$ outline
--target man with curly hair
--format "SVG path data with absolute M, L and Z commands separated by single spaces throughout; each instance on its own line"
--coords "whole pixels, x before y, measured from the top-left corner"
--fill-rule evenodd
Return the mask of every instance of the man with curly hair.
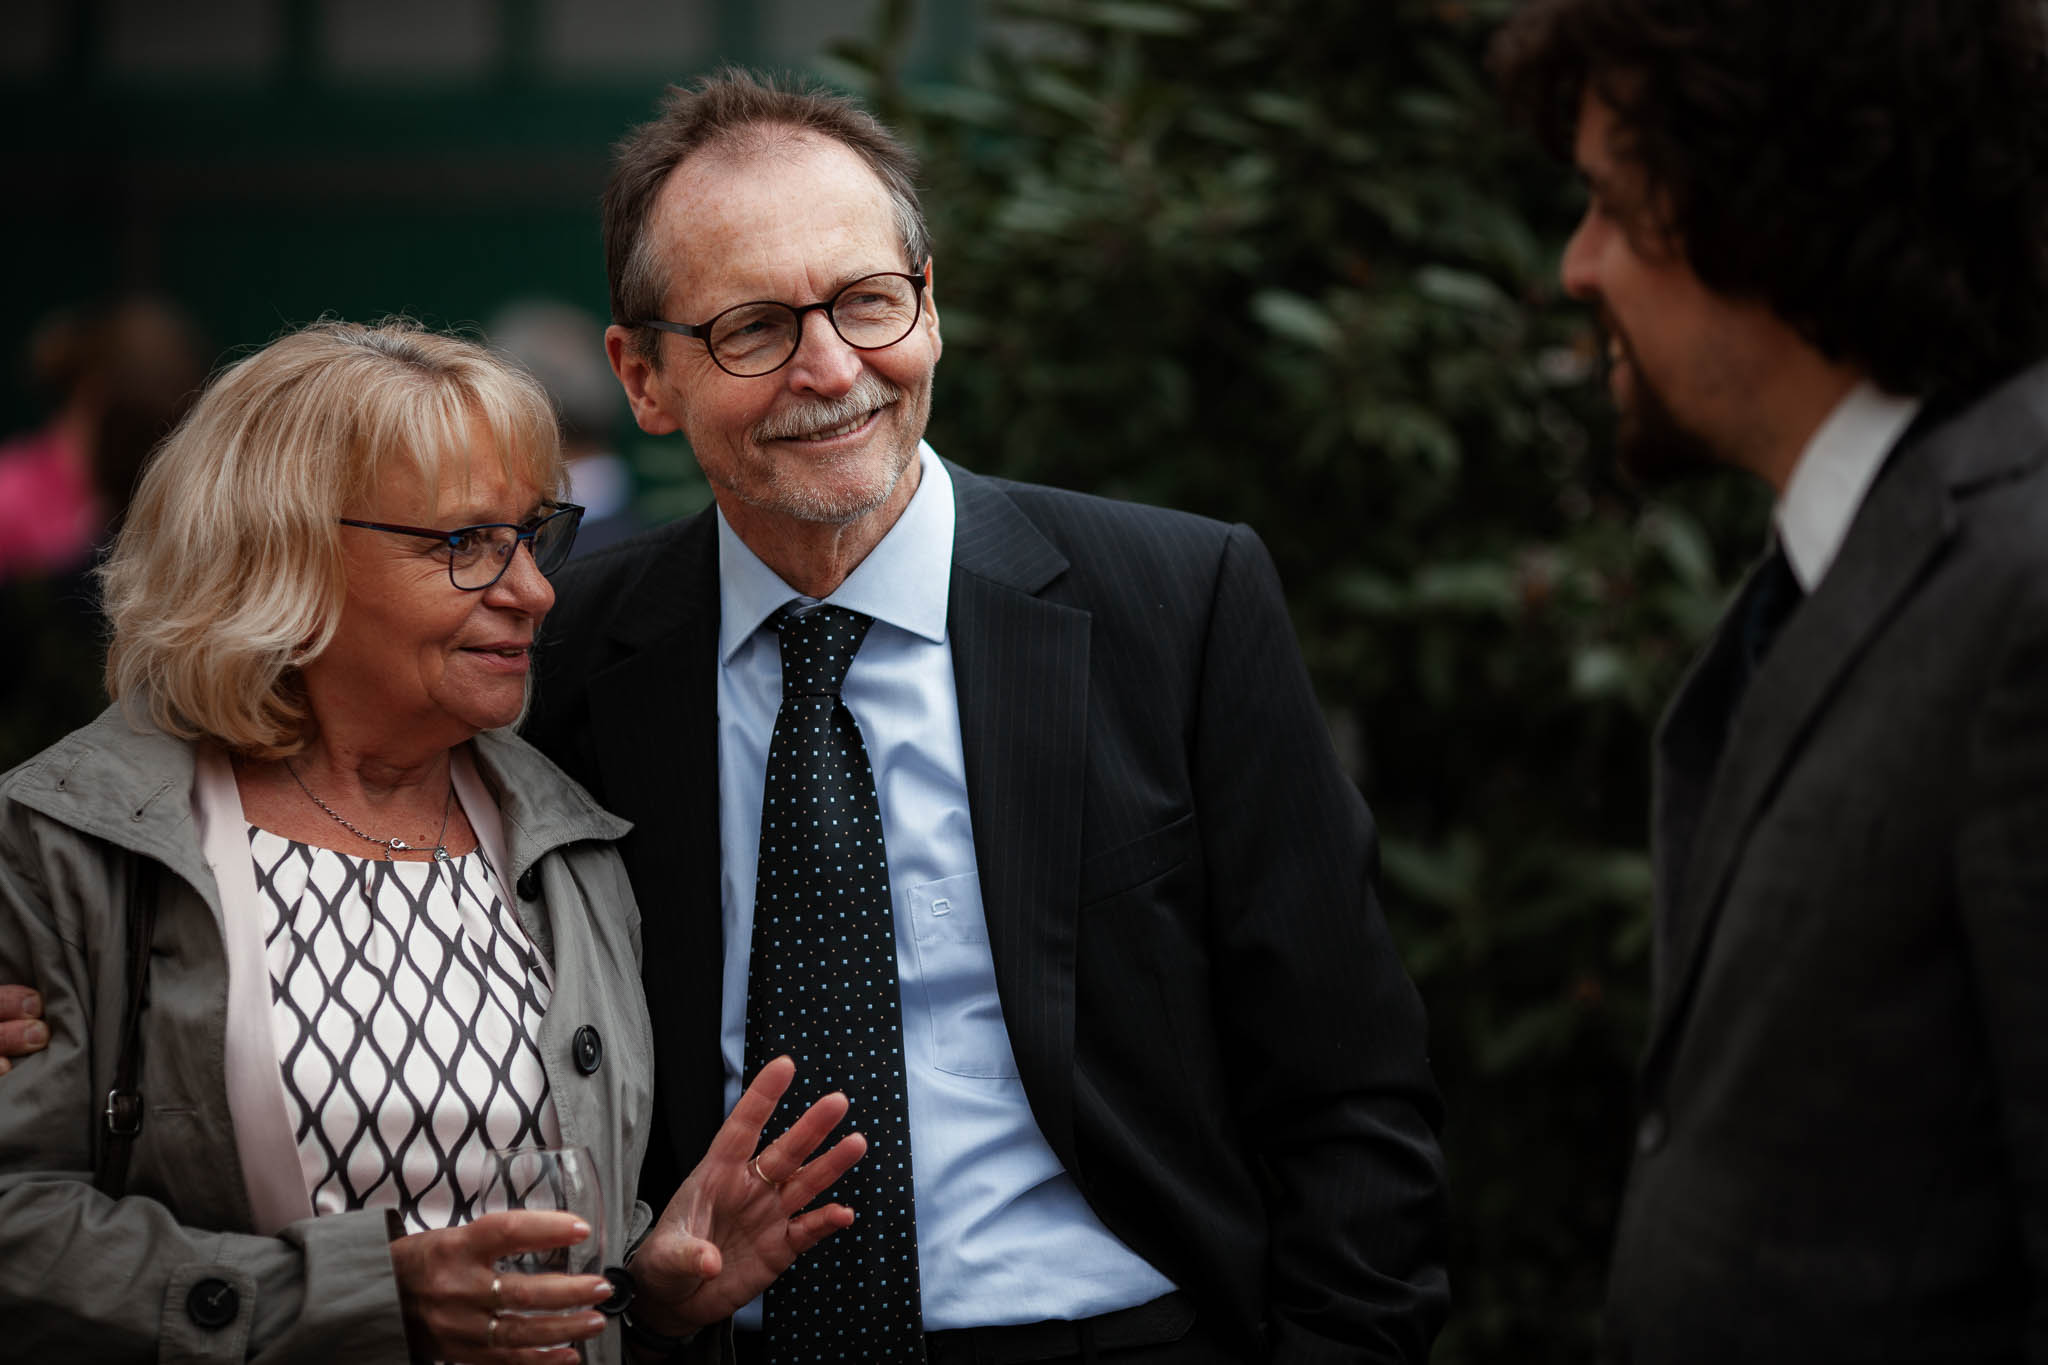
M 1625 465 L 1645 477 L 1703 460 L 1751 472 L 1777 493 L 1772 542 L 1672 703 L 1655 741 L 1655 978 L 1632 1167 L 1619 1224 L 1607 1324 L 1613 1358 L 1639 1362 L 2048 1360 L 2048 751 L 2048 265 L 2048 70 L 2036 0 L 1536 0 L 1503 31 L 1495 59 L 1511 100 L 1585 180 L 1589 203 L 1562 261 L 1565 288 L 1600 311 Z

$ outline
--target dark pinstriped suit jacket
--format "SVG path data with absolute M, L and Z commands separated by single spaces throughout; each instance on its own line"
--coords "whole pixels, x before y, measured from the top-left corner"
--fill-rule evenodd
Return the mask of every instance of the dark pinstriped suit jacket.
M 1043 1133 L 1103 1222 L 1190 1294 L 1249 1359 L 1420 1361 L 1447 1308 L 1438 1117 L 1419 1004 L 1397 961 L 1372 889 L 1376 835 L 1359 795 L 1337 766 L 1264 548 L 1250 531 L 1165 511 L 978 477 L 950 464 L 958 509 L 948 620 L 979 872 L 1001 1004 L 1024 1085 Z M 718 607 L 715 524 L 709 512 L 566 568 L 546 630 L 529 736 L 636 829 L 622 846 L 640 902 L 663 1122 L 644 1184 L 662 1199 L 699 1156 L 723 1114 L 719 992 L 722 957 L 715 728 Z
M 1786 624 L 1729 719 L 1734 631 L 1725 624 L 1672 705 L 1656 746 L 1656 978 L 1636 1156 L 1622 1213 L 1610 1290 L 1611 1354 L 1647 1365 L 1681 1362 L 1975 1362 L 2048 1360 L 2048 364 L 2024 374 L 1945 422 L 1923 420 L 1885 465 L 1828 574 Z

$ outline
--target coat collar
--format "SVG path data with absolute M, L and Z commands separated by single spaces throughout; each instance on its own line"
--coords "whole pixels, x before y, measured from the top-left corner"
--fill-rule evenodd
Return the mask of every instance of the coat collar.
M 954 469 L 958 515 L 948 618 L 978 872 L 1001 1006 L 1039 1129 L 1070 1172 L 1082 1170 L 1073 1135 L 1075 995 L 1074 972 L 1080 859 L 1091 623 L 1088 611 L 1054 599 L 1069 562 L 997 483 Z
M 212 878 L 202 857 L 191 798 L 196 770 L 195 745 L 131 719 L 117 706 L 110 706 L 96 719 L 27 761 L 8 778 L 7 795 L 25 806 L 115 846 L 153 859 L 213 898 Z
M 24 764 L 13 776 L 9 795 L 27 806 L 108 843 L 150 857 L 197 887 L 212 885 L 202 854 L 193 805 L 197 766 L 195 743 L 130 720 L 119 706 L 110 706 L 97 718 Z M 504 814 L 514 877 L 549 850 L 574 841 L 618 839 L 631 826 L 605 811 L 526 742 L 507 732 L 484 732 L 473 740 L 478 767 Z
M 606 605 L 612 662 L 592 673 L 584 700 L 591 752 L 606 805 L 637 824 L 622 845 L 641 912 L 643 960 L 667 988 L 648 991 L 662 1126 L 680 1163 L 672 1171 L 678 1179 L 708 1144 L 724 1115 L 720 1046 L 723 947 L 717 765 L 717 651 L 720 615 L 715 511 L 708 509 L 655 535 L 635 577 L 621 586 L 616 609 Z
M 521 738 L 508 731 L 489 731 L 478 734 L 471 743 L 477 770 L 494 800 L 505 831 L 508 887 L 549 851 L 571 843 L 616 841 L 630 832 L 631 824 L 600 807 L 583 788 Z
M 697 634 L 708 617 L 715 631 L 718 609 L 715 507 L 709 507 L 649 539 L 654 546 L 631 583 L 624 587 L 619 607 L 608 615 L 608 638 L 630 651 L 657 646 L 678 632 Z
M 1650 1057 L 1654 1059 L 1669 1039 L 1698 976 L 1733 873 L 1749 834 L 1821 711 L 1870 641 L 1930 569 L 1958 526 L 1962 507 L 1976 492 L 2037 468 L 2048 455 L 2048 361 L 2030 368 L 1947 420 L 1923 421 L 1896 451 L 1866 498 L 1831 569 L 1805 603 L 1789 619 L 1730 717 L 1725 709 L 1736 630 L 1727 617 L 1689 675 L 1659 728 L 1655 821 L 1659 916 Z
M 955 571 L 979 577 L 995 585 L 1031 595 L 1043 590 L 1068 568 L 1068 561 L 1018 508 L 998 481 L 973 474 L 947 461 L 955 492 L 956 514 L 954 554 Z

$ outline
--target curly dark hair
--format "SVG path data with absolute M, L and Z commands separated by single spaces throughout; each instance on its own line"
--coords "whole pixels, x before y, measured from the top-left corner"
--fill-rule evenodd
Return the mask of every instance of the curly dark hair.
M 2037 356 L 2048 341 L 2048 59 L 2039 0 L 1531 0 L 1496 36 L 1491 59 L 1508 103 L 1558 156 L 1569 159 L 1585 91 L 1615 112 L 1619 155 L 1643 170 L 1645 203 L 1659 206 L 1661 227 L 1703 283 L 1722 295 L 1760 299 L 1831 359 L 1856 364 L 1884 389 L 1933 397 L 1969 395 Z

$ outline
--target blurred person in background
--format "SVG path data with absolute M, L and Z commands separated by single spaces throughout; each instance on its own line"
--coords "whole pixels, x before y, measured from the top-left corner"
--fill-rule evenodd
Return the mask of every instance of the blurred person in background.
M 615 434 L 623 414 L 618 387 L 604 358 L 604 323 L 585 310 L 561 301 L 534 299 L 507 304 L 486 326 L 486 340 L 530 369 L 555 401 L 560 422 L 569 483 L 568 498 L 585 509 L 572 557 L 600 550 L 645 528 L 634 506 L 634 483 L 628 462 L 615 450 Z
M 1777 495 L 1771 542 L 1667 711 L 1655 741 L 1652 1028 L 1640 1070 L 1638 1127 L 1612 1262 L 1608 1320 L 1610 1355 L 1633 1362 L 2011 1362 L 2048 1360 L 2048 615 L 2048 58 L 2037 0 L 1536 0 L 1510 22 L 1495 52 L 1511 98 L 1585 181 L 1588 204 L 1561 262 L 1565 289 L 1600 312 L 1624 465 L 1644 476 L 1718 465 L 1764 480 Z
M 0 444 L 0 638 L 8 641 L 8 667 L 0 672 L 0 772 L 96 715 L 106 702 L 101 684 L 105 628 L 90 567 L 121 515 L 147 452 L 174 426 L 204 380 L 207 351 L 180 308 L 154 295 L 128 295 L 107 303 L 58 313 L 36 328 L 28 348 L 32 385 L 53 410 L 39 428 Z
M 35 386 L 53 396 L 56 410 L 42 428 L 0 444 L 0 583 L 27 576 L 53 576 L 84 568 L 123 510 L 147 453 L 174 425 L 205 379 L 205 353 L 189 321 L 171 303 L 152 296 L 131 296 L 103 306 L 58 314 L 38 328 L 29 346 Z
M 487 1210 L 491 1149 L 576 1143 L 592 1150 L 608 1202 L 606 1254 L 645 1241 L 626 1331 L 645 1313 L 668 1350 L 757 1293 L 803 1249 L 852 1220 L 841 1204 L 800 1212 L 862 1153 L 857 1135 L 809 1160 L 847 1106 L 827 1096 L 757 1155 L 758 1135 L 793 1072 L 786 1058 L 767 1064 L 657 1221 L 633 1196 L 653 1099 L 648 1019 L 638 986 L 639 917 L 613 844 L 627 829 L 509 730 L 526 705 L 530 647 L 576 532 L 549 402 L 531 378 L 479 346 L 405 325 L 325 323 L 287 336 L 224 371 L 153 460 L 102 572 L 112 633 L 107 686 L 119 705 L 0 780 L 0 978 L 34 987 L 49 1042 L 7 1078 L 0 1131 L 0 1319 L 23 1360 L 574 1361 L 579 1339 L 610 1362 L 622 1348 L 596 1307 L 616 1300 L 606 1276 L 498 1274 L 496 1257 L 577 1242 L 592 1230 L 567 1212 Z M 721 1333 L 695 1338 L 715 1358 Z

